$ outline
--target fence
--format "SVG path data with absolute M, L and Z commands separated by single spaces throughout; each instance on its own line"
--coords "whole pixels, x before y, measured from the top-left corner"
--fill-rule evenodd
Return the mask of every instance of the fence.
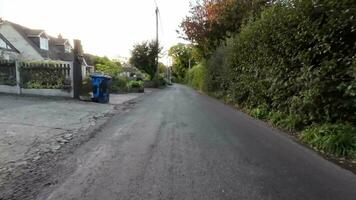
M 15 86 L 16 84 L 16 65 L 15 61 L 12 61 L 0 60 L 0 85 L 4 85 Z
M 10 61 L 6 61 L 0 60 L 0 92 L 8 93 L 25 94 L 39 95 L 48 96 L 54 96 L 73 97 L 72 84 L 72 63 L 56 62 L 28 62 Z

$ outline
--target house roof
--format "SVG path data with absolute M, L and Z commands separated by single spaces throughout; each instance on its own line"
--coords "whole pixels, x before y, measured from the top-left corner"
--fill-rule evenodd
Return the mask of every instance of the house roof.
M 47 52 L 44 51 L 39 48 L 40 47 L 36 45 L 33 40 L 32 40 L 28 37 L 29 33 L 34 33 L 34 30 L 31 29 L 20 25 L 9 21 L 4 21 L 7 23 L 11 25 L 26 41 L 28 43 L 44 58 L 48 58 L 48 56 Z
M 66 53 L 64 49 L 64 44 L 65 46 L 67 42 L 68 44 L 66 45 L 70 45 L 67 39 L 60 38 L 56 38 L 49 36 L 49 49 L 50 55 L 49 55 L 51 59 L 56 60 L 68 61 L 72 61 L 74 60 L 74 56 L 73 52 L 67 53 Z
M 37 29 L 39 30 L 34 29 L 30 29 L 26 28 L 25 31 L 28 37 L 37 37 L 41 36 L 42 33 L 44 33 L 44 30 L 41 30 Z
M 11 51 L 18 53 L 21 53 L 5 38 L 0 32 L 0 39 L 4 41 L 10 48 L 11 49 L 6 49 L 4 50 Z M 1 46 L 0 49 L 2 49 Z
M 26 41 L 45 59 L 57 60 L 68 61 L 73 61 L 74 57 L 73 52 L 69 53 L 65 53 L 64 48 L 65 43 L 69 41 L 66 39 L 61 38 L 57 38 L 47 35 L 44 30 L 38 29 L 31 29 L 18 24 L 12 22 L 6 21 L 8 23 L 15 29 L 16 29 L 19 34 L 21 34 Z M 35 40 L 33 38 L 39 37 L 43 34 L 45 34 L 45 35 L 49 40 L 49 50 L 44 50 L 40 48 L 39 44 L 36 44 Z

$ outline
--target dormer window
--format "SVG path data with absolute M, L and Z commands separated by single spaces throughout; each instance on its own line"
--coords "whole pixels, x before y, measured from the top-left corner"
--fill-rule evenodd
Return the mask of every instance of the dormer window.
M 43 50 L 49 50 L 48 39 L 43 37 L 40 37 L 40 48 Z

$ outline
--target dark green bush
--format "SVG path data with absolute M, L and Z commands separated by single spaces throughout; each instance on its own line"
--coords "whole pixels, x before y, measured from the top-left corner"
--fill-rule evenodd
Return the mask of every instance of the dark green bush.
M 127 87 L 130 89 L 131 88 L 143 88 L 144 86 L 144 85 L 143 81 L 138 81 L 132 80 L 127 83 Z
M 356 120 L 356 94 L 355 73 L 356 35 L 355 10 L 356 4 L 351 0 L 334 1 L 326 0 L 313 1 L 309 0 L 295 1 L 293 6 L 276 5 L 266 9 L 257 20 L 252 20 L 243 26 L 240 33 L 233 38 L 233 47 L 228 62 L 230 70 L 221 77 L 228 80 L 221 81 L 216 76 L 211 78 L 210 82 L 214 83 L 214 87 L 224 91 L 227 86 L 227 94 L 230 94 L 234 102 L 247 107 L 257 107 L 261 105 L 268 105 L 268 109 L 277 110 L 283 113 L 291 113 L 296 116 L 301 117 L 306 124 L 326 122 L 347 121 L 355 124 Z M 215 64 L 216 71 L 222 70 Z M 215 86 L 221 83 L 225 86 Z
M 89 77 L 87 77 L 83 80 L 82 85 L 80 92 L 81 97 L 82 96 L 89 97 L 91 92 L 93 92 L 93 88 L 91 78 Z
M 196 89 L 201 91 L 205 91 L 205 84 L 206 69 L 204 65 L 206 63 L 202 62 L 201 63 L 193 67 L 192 69 L 188 70 L 186 76 L 185 75 L 186 80 L 185 82 L 189 85 Z
M 152 81 L 146 81 L 145 83 L 145 87 L 149 87 L 156 88 L 165 87 L 166 85 L 166 79 L 165 81 L 164 77 L 160 76 L 158 78 L 156 77 L 153 78 Z
M 284 129 L 284 130 L 293 131 L 298 131 L 302 129 L 304 125 L 303 122 L 302 118 L 298 115 L 291 114 L 284 117 L 277 122 L 276 125 Z
M 111 92 L 117 93 L 121 93 L 129 91 L 128 90 L 127 85 L 128 81 L 129 81 L 127 77 L 115 76 L 117 77 L 112 77 L 112 81 Z
M 313 124 L 327 124 L 325 125 L 312 127 L 303 132 L 302 139 L 317 148 L 329 153 L 341 156 L 355 155 L 355 143 L 356 109 L 356 5 L 355 0 L 291 0 L 269 6 L 258 16 L 248 19 L 237 32 L 210 56 L 204 66 L 205 74 L 203 83 L 199 78 L 188 83 L 196 87 L 203 84 L 206 92 L 244 108 L 251 109 L 250 114 L 257 118 L 270 120 L 273 124 L 289 131 L 301 130 Z M 340 122 L 351 125 L 336 124 L 331 125 Z
M 256 108 L 254 108 L 250 111 L 250 115 L 256 118 L 261 119 L 265 119 L 267 118 L 269 113 L 268 108 L 266 105 L 261 105 Z
M 303 141 L 318 149 L 327 153 L 332 154 L 337 156 L 354 157 L 356 156 L 356 129 L 350 125 L 346 124 L 322 124 L 324 125 L 313 126 L 307 129 L 302 133 L 301 137 L 302 141 Z

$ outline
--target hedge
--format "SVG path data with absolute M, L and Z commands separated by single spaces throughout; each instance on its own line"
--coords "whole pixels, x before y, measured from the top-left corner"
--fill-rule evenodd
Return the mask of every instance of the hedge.
M 273 124 L 287 131 L 301 131 L 301 140 L 326 153 L 338 156 L 356 157 L 356 5 L 354 0 L 296 0 L 272 5 L 262 11 L 261 15 L 248 20 L 242 25 L 240 32 L 227 39 L 224 45 L 217 49 L 201 66 L 193 68 L 188 75 L 194 78 L 188 82 L 192 86 L 237 105 L 250 113 L 254 117 L 270 121 Z
M 302 0 L 287 4 L 277 4 L 264 10 L 259 18 L 250 20 L 241 28 L 241 32 L 228 41 L 226 46 L 219 48 L 209 60 L 206 68 L 208 76 L 205 82 L 207 86 L 207 92 L 221 93 L 233 102 L 251 109 L 264 105 L 269 110 L 273 110 L 302 119 L 304 125 L 310 125 L 314 123 L 345 121 L 355 125 L 356 117 L 356 24 L 355 20 L 356 6 L 353 0 Z

